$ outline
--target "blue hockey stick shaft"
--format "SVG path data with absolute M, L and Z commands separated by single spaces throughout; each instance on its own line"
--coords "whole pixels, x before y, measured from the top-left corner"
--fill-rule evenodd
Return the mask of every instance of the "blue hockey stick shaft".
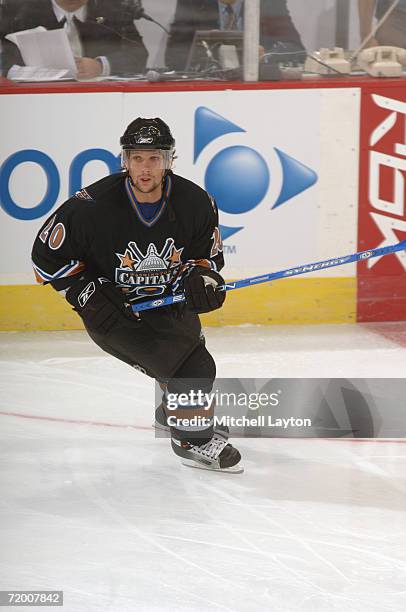
M 245 287 L 268 282 L 279 279 L 286 278 L 346 264 L 391 254 L 397 251 L 406 250 L 406 239 L 396 244 L 388 246 L 359 252 L 353 254 L 304 265 L 267 274 L 248 278 L 226 283 L 218 288 L 218 290 L 229 291 Z M 185 301 L 185 297 L 183 293 L 179 293 L 174 295 L 147 301 L 132 305 L 133 312 L 137 312 L 165 306 Z

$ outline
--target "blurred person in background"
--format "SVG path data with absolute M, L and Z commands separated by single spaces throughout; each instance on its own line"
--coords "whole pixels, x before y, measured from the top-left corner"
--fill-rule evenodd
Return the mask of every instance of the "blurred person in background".
M 377 31 L 374 37 L 365 46 L 370 47 L 382 45 L 388 45 L 402 48 L 406 48 L 406 0 L 399 0 L 399 2 L 382 25 Z M 382 18 L 385 13 L 393 3 L 394 0 L 358 0 L 360 28 L 360 34 L 361 40 L 364 40 L 372 30 L 374 17 L 378 20 Z
M 93 78 L 102 76 L 140 73 L 144 71 L 148 54 L 143 44 L 142 39 L 135 26 L 131 15 L 120 2 L 113 3 L 108 0 L 37 0 L 33 1 L 15 0 L 7 0 L 5 7 L 5 19 L 8 31 L 1 30 L 3 35 L 42 26 L 49 30 L 65 28 L 76 60 L 78 71 L 78 78 Z M 3 39 L 3 72 L 4 76 L 13 64 L 24 65 L 23 61 L 16 45 Z
M 178 0 L 174 20 L 171 26 L 166 53 L 165 63 L 170 68 L 176 70 L 184 70 L 196 30 L 243 30 L 244 24 L 244 0 Z M 262 57 L 265 51 L 280 50 L 286 53 L 305 50 L 300 37 L 293 23 L 287 5 L 287 0 L 261 0 L 260 7 L 260 45 L 259 56 Z

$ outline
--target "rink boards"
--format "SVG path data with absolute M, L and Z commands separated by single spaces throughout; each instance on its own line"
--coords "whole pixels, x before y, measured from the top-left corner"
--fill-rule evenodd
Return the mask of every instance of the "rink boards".
M 53 290 L 34 285 L 29 254 L 35 234 L 51 212 L 76 190 L 119 168 L 119 135 L 135 116 L 160 116 L 170 125 L 178 145 L 175 172 L 197 182 L 215 196 L 219 207 L 226 265 L 224 276 L 229 280 L 267 273 L 380 246 L 384 239 L 402 239 L 404 200 L 400 196 L 397 162 L 390 162 L 383 173 L 376 167 L 388 162 L 388 149 L 383 152 L 370 171 L 371 147 L 389 147 L 394 123 L 403 120 L 401 99 L 405 91 L 393 90 L 399 105 L 389 112 L 381 105 L 374 120 L 363 118 L 362 107 L 371 103 L 371 95 L 356 87 L 305 89 L 262 89 L 203 91 L 164 91 L 30 94 L 1 96 L 1 156 L 0 183 L 2 256 L 0 262 L 1 329 L 74 329 L 81 326 L 79 319 Z M 370 268 L 349 265 L 233 292 L 222 310 L 205 317 L 206 324 L 283 323 L 317 323 L 382 320 L 394 301 L 394 318 L 402 318 L 402 279 L 406 279 L 406 262 L 403 254 L 388 257 Z M 386 219 L 378 227 L 390 227 L 383 238 L 376 225 L 367 227 L 372 217 L 368 196 L 377 190 Z M 379 140 L 375 128 L 383 122 L 387 131 Z M 392 230 L 393 209 L 397 211 L 397 226 Z M 381 283 L 380 269 L 385 269 L 385 281 Z M 391 281 L 398 287 L 395 301 Z M 396 142 L 393 150 L 403 153 Z M 394 182 L 396 189 L 385 185 Z M 379 181 L 384 181 L 384 194 Z

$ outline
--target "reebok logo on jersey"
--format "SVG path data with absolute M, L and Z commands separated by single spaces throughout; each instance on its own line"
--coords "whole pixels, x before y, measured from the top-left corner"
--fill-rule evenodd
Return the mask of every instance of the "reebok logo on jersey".
M 83 308 L 86 304 L 90 298 L 95 292 L 96 288 L 95 287 L 95 283 L 92 281 L 85 287 L 79 295 L 78 298 L 78 302 L 79 306 Z

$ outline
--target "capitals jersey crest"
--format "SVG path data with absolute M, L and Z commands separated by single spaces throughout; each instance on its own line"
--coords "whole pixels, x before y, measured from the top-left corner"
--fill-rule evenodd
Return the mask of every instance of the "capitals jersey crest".
M 121 265 L 115 269 L 115 283 L 135 299 L 162 295 L 178 276 L 182 266 L 181 255 L 184 248 L 176 249 L 174 238 L 167 238 L 164 247 L 159 251 L 156 245 L 151 241 L 144 254 L 134 241 L 129 242 L 124 253 L 116 253 Z

